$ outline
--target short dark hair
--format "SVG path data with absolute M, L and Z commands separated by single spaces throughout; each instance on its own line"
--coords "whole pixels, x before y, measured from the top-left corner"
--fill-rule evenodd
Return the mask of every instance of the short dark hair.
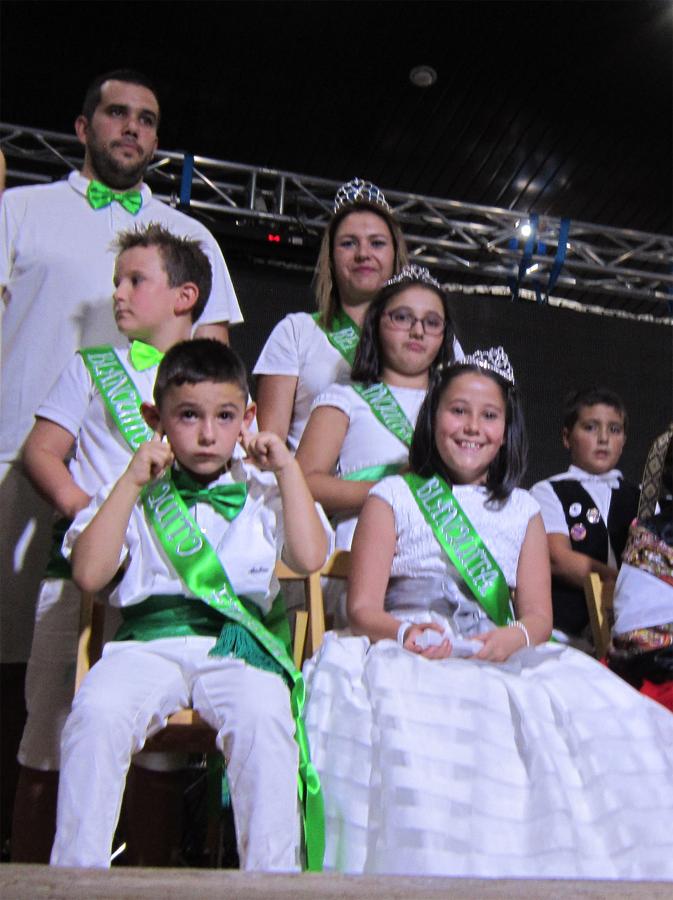
M 599 385 L 589 385 L 577 390 L 572 391 L 565 396 L 563 410 L 563 427 L 569 431 L 573 428 L 577 421 L 582 407 L 602 404 L 612 407 L 623 416 L 624 431 L 626 432 L 628 427 L 628 416 L 626 408 L 622 399 L 617 393 L 610 389 Z
M 195 283 L 198 291 L 198 297 L 191 311 L 192 321 L 196 321 L 202 314 L 211 292 L 212 284 L 212 270 L 210 262 L 199 241 L 175 234 L 160 224 L 151 223 L 142 228 L 127 230 L 118 234 L 113 244 L 113 248 L 118 256 L 128 250 L 138 247 L 156 247 L 160 253 L 169 286 L 175 288 L 187 282 Z
M 97 76 L 91 81 L 86 90 L 82 105 L 81 114 L 90 121 L 101 101 L 101 89 L 103 84 L 110 80 L 114 80 L 139 85 L 148 89 L 153 93 L 157 101 L 157 105 L 160 107 L 158 92 L 153 82 L 144 74 L 136 70 L 128 68 L 123 68 L 107 72 Z
M 425 288 L 436 293 L 441 300 L 445 322 L 445 328 L 443 341 L 430 367 L 431 374 L 439 365 L 448 365 L 453 359 L 453 350 L 454 328 L 447 294 L 442 290 L 419 280 L 406 279 L 401 282 L 383 287 L 369 307 L 364 320 L 360 339 L 356 351 L 350 380 L 371 384 L 379 380 L 382 374 L 383 364 L 380 343 L 380 324 L 382 316 L 390 300 L 398 294 L 410 287 L 416 286 Z
M 156 406 L 160 409 L 167 389 L 185 384 L 198 384 L 206 381 L 221 384 L 229 383 L 239 388 L 247 401 L 249 394 L 248 381 L 245 367 L 239 356 L 228 346 L 217 340 L 204 338 L 180 342 L 169 349 L 163 358 L 158 368 L 154 389 L 154 399 Z
M 440 398 L 452 380 L 460 375 L 471 372 L 491 378 L 501 389 L 505 402 L 506 418 L 504 443 L 488 469 L 486 483 L 489 503 L 499 505 L 509 497 L 513 489 L 519 485 L 526 469 L 528 450 L 524 417 L 520 399 L 514 386 L 494 372 L 473 364 L 466 364 L 459 362 L 436 373 L 431 382 L 428 392 L 419 412 L 411 447 L 409 460 L 411 470 L 424 477 L 439 474 L 451 485 L 451 477 L 437 449 L 435 438 L 436 416 Z

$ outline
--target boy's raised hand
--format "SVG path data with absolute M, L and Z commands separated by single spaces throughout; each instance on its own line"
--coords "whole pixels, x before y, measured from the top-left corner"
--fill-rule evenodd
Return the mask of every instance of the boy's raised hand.
M 132 458 L 127 469 L 127 474 L 130 480 L 138 487 L 143 487 L 150 482 L 161 477 L 164 473 L 173 463 L 173 453 L 169 444 L 163 442 L 163 430 L 159 426 L 151 439 L 140 446 Z
M 260 432 L 252 435 L 243 424 L 241 431 L 241 444 L 250 461 L 261 470 L 277 472 L 291 462 L 294 458 L 285 443 L 273 432 Z

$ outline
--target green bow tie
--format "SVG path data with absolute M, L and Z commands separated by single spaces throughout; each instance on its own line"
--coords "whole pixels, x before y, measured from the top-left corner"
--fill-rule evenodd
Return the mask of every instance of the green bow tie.
M 136 340 L 131 343 L 129 356 L 131 364 L 135 370 L 141 372 L 154 366 L 159 364 L 165 354 L 149 344 Z
M 108 206 L 114 201 L 119 202 L 131 215 L 136 215 L 142 207 L 142 196 L 140 191 L 134 190 L 123 192 L 116 192 L 100 182 L 95 180 L 89 182 L 86 195 L 88 202 L 93 209 L 99 209 Z
M 174 484 L 187 507 L 192 507 L 197 503 L 208 503 L 221 515 L 229 521 L 233 520 L 239 513 L 245 504 L 247 496 L 247 483 L 239 483 L 218 485 L 211 487 L 201 485 L 182 470 L 174 469 L 172 475 Z

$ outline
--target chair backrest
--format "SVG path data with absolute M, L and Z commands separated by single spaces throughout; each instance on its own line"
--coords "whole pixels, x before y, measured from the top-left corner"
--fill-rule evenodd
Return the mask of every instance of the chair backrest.
M 91 667 L 100 657 L 102 653 L 105 611 L 105 605 L 94 594 L 83 592 L 81 598 L 75 681 L 75 693 L 79 688 L 83 679 Z
M 613 604 L 614 582 L 603 582 L 597 573 L 590 573 L 585 580 L 584 588 L 595 651 L 597 658 L 605 657 L 610 641 L 611 629 L 613 622 Z
M 338 550 L 333 553 L 320 570 L 309 575 L 298 574 L 281 560 L 276 565 L 276 576 L 281 581 L 303 581 L 306 601 L 305 610 L 296 610 L 293 643 L 293 656 L 296 667 L 300 669 L 304 659 L 314 654 L 321 646 L 325 631 L 325 618 L 321 578 L 325 576 L 334 578 L 347 579 L 350 571 L 350 552 L 342 550 Z

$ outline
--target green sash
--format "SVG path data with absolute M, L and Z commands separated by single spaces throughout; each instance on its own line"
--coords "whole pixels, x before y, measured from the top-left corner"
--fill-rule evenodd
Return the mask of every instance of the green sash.
M 367 404 L 376 418 L 396 437 L 409 449 L 411 445 L 414 429 L 397 400 L 386 384 L 381 382 L 366 387 L 362 384 L 352 383 L 351 387 Z
M 322 321 L 322 313 L 313 313 L 313 319 L 325 334 L 329 342 L 335 347 L 352 368 L 354 362 L 355 352 L 361 333 L 361 329 L 340 307 L 333 316 L 331 329 L 327 330 Z
M 295 737 L 299 747 L 299 769 L 298 788 L 302 805 L 308 870 L 321 871 L 324 852 L 324 808 L 318 775 L 310 760 L 308 744 L 302 715 L 305 698 L 304 683 L 290 656 L 286 617 L 279 613 L 280 594 L 265 621 L 277 634 L 272 634 L 256 617 L 250 614 L 236 596 L 221 562 L 192 517 L 168 474 L 160 480 L 147 486 L 143 493 L 143 505 L 165 551 L 179 576 L 191 592 L 228 619 L 241 625 L 262 645 L 285 675 L 291 687 L 291 706 L 296 728 Z M 80 350 L 87 368 L 120 432 L 132 450 L 153 436 L 140 413 L 141 396 L 111 346 L 102 346 Z M 276 628 L 280 619 L 285 617 L 285 623 Z
M 152 436 L 152 432 L 144 421 L 140 412 L 141 397 L 136 387 L 111 346 L 104 345 L 99 347 L 84 348 L 79 351 L 88 370 L 120 432 L 132 451 Z M 63 556 L 61 550 L 64 536 L 72 520 L 61 519 L 54 523 L 52 534 L 52 545 L 45 575 L 46 578 L 72 579 L 70 563 Z
M 136 451 L 141 444 L 151 439 L 153 432 L 145 422 L 140 411 L 142 398 L 131 378 L 111 346 L 104 345 L 99 347 L 84 348 L 79 351 L 95 385 L 99 390 L 106 406 L 121 434 L 132 451 Z
M 321 871 L 325 845 L 323 800 L 318 775 L 310 759 L 308 743 L 302 716 L 305 699 L 305 688 L 303 679 L 282 641 L 268 631 L 260 621 L 249 613 L 236 595 L 221 561 L 192 517 L 174 485 L 169 472 L 160 479 L 146 486 L 143 491 L 142 500 L 145 511 L 170 562 L 189 591 L 228 619 L 241 625 L 252 635 L 281 667 L 291 688 L 291 706 L 296 728 L 295 736 L 299 750 L 299 794 L 302 806 L 308 871 Z M 217 644 L 210 653 L 218 653 Z
M 342 476 L 342 480 L 357 481 L 378 481 L 387 476 L 397 474 L 402 467 L 402 464 L 382 464 L 357 470 L 346 474 Z
M 490 619 L 501 627 L 514 620 L 509 589 L 502 571 L 486 547 L 461 507 L 447 483 L 437 475 L 427 479 L 414 473 L 409 473 L 403 476 L 420 510 L 438 542 Z

